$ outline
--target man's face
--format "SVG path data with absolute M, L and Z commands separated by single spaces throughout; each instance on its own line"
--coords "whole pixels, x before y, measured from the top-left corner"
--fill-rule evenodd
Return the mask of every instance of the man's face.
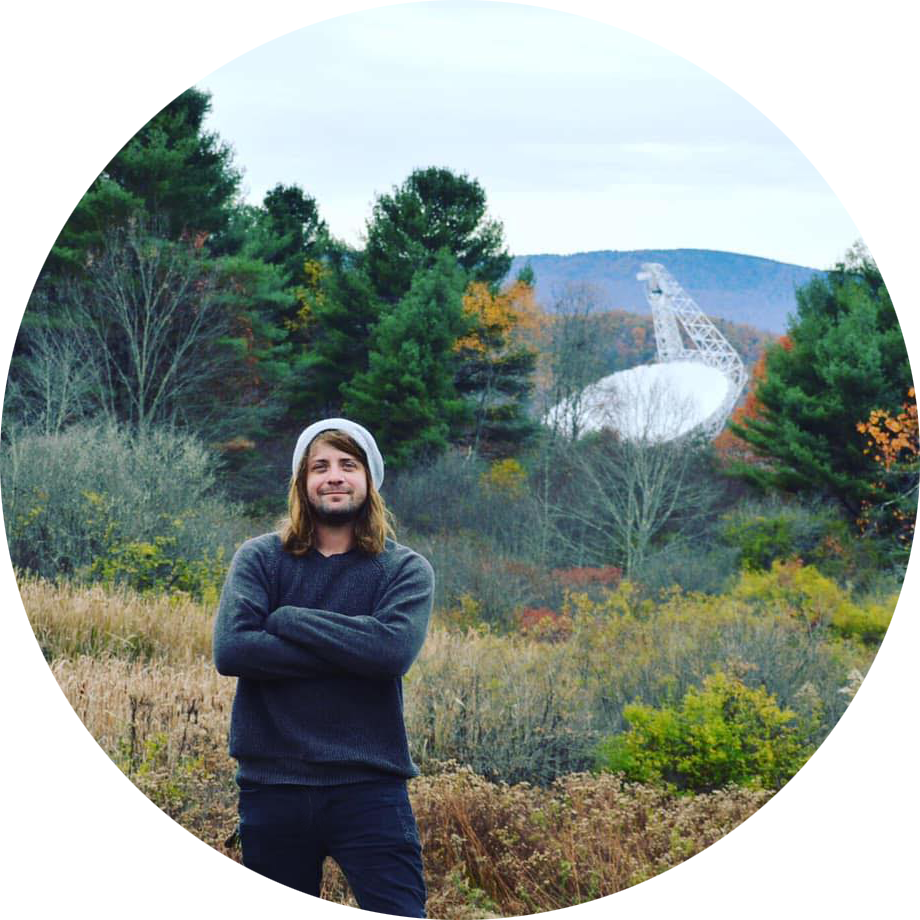
M 320 441 L 311 445 L 308 456 L 306 486 L 308 501 L 317 519 L 326 524 L 345 524 L 354 520 L 362 508 L 367 497 L 367 475 L 364 467 L 359 459 L 328 444 Z

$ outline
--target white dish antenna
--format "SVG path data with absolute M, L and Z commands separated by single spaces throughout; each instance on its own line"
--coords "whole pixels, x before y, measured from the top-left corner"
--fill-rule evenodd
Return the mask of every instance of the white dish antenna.
M 580 434 L 609 427 L 632 441 L 663 443 L 697 430 L 713 439 L 722 429 L 747 381 L 747 373 L 737 352 L 661 264 L 645 263 L 636 278 L 644 283 L 653 318 L 658 363 L 637 367 L 608 376 L 587 387 L 576 400 L 569 400 L 551 408 L 545 420 L 550 424 Z

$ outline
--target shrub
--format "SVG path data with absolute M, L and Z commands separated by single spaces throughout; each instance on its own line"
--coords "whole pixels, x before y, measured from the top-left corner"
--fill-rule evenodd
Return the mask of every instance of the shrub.
M 725 546 L 713 541 L 701 538 L 693 541 L 674 540 L 665 543 L 655 549 L 634 572 L 634 578 L 649 594 L 656 595 L 678 585 L 684 592 L 703 592 L 711 595 L 723 592 L 738 570 L 739 553 L 736 547 Z
M 864 601 L 858 606 L 854 604 L 843 606 L 833 613 L 831 624 L 835 632 L 846 638 L 855 638 L 870 646 L 880 644 L 890 624 L 897 601 L 897 595 L 892 595 L 881 601 Z
M 551 609 L 543 607 L 536 608 L 523 608 L 517 611 L 516 616 L 518 630 L 521 634 L 538 640 L 555 641 L 563 641 L 571 635 L 573 628 L 572 618 L 566 614 L 561 614 Z
M 636 704 L 624 707 L 629 730 L 602 741 L 598 750 L 598 765 L 602 770 L 621 773 L 630 781 L 670 784 L 680 790 L 709 791 L 732 784 L 772 789 L 779 788 L 800 769 L 812 752 L 805 738 L 809 727 L 799 725 L 795 711 L 778 707 L 775 699 L 761 687 L 747 687 L 740 678 L 716 672 L 705 679 L 701 688 L 688 689 L 679 707 L 666 706 L 659 708 Z
M 487 470 L 480 474 L 480 484 L 483 489 L 494 492 L 498 498 L 504 497 L 520 498 L 527 488 L 528 476 L 526 471 L 519 461 L 513 458 L 506 458 L 501 460 L 494 461 Z
M 589 769 L 597 736 L 591 725 L 590 701 L 583 692 L 576 669 L 571 666 L 567 645 L 532 641 L 517 637 L 470 632 L 464 635 L 438 630 L 430 632 L 421 655 L 407 675 L 405 689 L 405 719 L 413 757 L 424 772 L 436 771 L 443 762 L 456 761 L 493 780 L 547 784 L 562 773 Z
M 839 635 L 858 638 L 864 642 L 877 645 L 881 641 L 890 622 L 898 595 L 890 595 L 883 600 L 855 602 L 849 593 L 811 566 L 805 566 L 796 561 L 785 563 L 775 560 L 769 572 L 751 572 L 743 574 L 736 590 L 737 595 L 754 605 L 772 610 L 780 608 L 812 628 L 822 625 L 828 626 Z
M 399 530 L 399 539 L 409 544 L 428 559 L 435 571 L 435 608 L 445 611 L 458 611 L 473 598 L 477 607 L 476 620 L 500 631 L 508 631 L 514 628 L 514 613 L 517 608 L 546 603 L 544 599 L 554 588 L 550 575 L 531 566 L 518 564 L 507 556 L 489 539 L 470 532 L 450 532 L 426 536 Z
M 761 570 L 769 568 L 774 559 L 787 559 L 794 553 L 794 547 L 791 522 L 790 518 L 781 516 L 769 517 L 760 515 L 746 518 L 738 516 L 728 522 L 724 532 L 727 540 L 739 546 L 742 566 L 749 570 Z
M 489 626 L 482 618 L 482 607 L 479 601 L 470 594 L 466 593 L 459 596 L 455 605 L 445 609 L 438 609 L 435 615 L 439 624 L 449 630 L 464 634 L 470 631 L 477 632 L 489 632 Z
M 475 455 L 468 456 L 458 451 L 448 451 L 427 464 L 415 467 L 410 471 L 397 471 L 385 486 L 387 503 L 396 516 L 401 532 L 405 529 L 415 535 L 437 539 L 446 534 L 469 534 L 473 541 L 489 544 L 499 556 L 519 556 L 532 540 L 534 507 L 526 489 L 523 468 L 514 460 L 504 460 L 491 467 Z
M 125 584 L 139 591 L 167 592 L 171 594 L 183 592 L 211 603 L 217 603 L 227 566 L 223 547 L 218 547 L 211 553 L 206 551 L 202 559 L 188 560 L 181 555 L 182 548 L 179 539 L 183 522 L 182 518 L 171 521 L 172 534 L 156 536 L 152 541 L 112 542 L 106 548 L 105 554 L 96 558 L 87 570 L 90 576 L 108 584 Z
M 123 583 L 142 589 L 183 590 L 199 596 L 213 596 L 222 579 L 224 562 L 243 535 L 240 509 L 221 496 L 216 459 L 195 437 L 166 429 L 133 433 L 117 426 L 76 426 L 54 436 L 24 432 L 3 445 L 0 460 L 4 517 L 13 564 L 18 570 L 50 578 L 74 576 Z
M 804 564 L 815 566 L 822 574 L 860 589 L 870 588 L 880 570 L 885 569 L 884 546 L 880 541 L 858 536 L 842 514 L 831 506 L 808 502 L 780 501 L 775 499 L 756 503 L 750 502 L 739 507 L 723 517 L 718 533 L 723 543 L 739 551 L 742 568 L 749 571 L 766 571 L 776 561 L 801 560 Z

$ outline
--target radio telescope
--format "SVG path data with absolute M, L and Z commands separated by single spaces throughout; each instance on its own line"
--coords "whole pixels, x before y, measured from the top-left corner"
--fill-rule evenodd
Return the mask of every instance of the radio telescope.
M 575 400 L 568 400 L 553 407 L 546 416 L 550 423 L 568 422 L 567 426 L 583 434 L 609 427 L 628 440 L 648 443 L 669 441 L 695 431 L 712 439 L 721 431 L 747 380 L 747 374 L 737 352 L 661 264 L 644 262 L 636 280 L 644 281 L 653 319 L 658 361 L 612 374 L 585 388 Z

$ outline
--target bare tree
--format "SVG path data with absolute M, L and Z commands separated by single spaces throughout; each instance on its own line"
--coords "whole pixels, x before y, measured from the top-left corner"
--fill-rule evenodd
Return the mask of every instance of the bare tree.
M 543 419 L 554 435 L 572 441 L 577 439 L 583 428 L 585 410 L 584 389 L 604 375 L 604 340 L 599 314 L 604 296 L 598 287 L 586 282 L 569 282 L 554 289 L 552 309 L 543 352 L 543 366 L 541 374 L 541 398 Z
M 534 402 L 547 433 L 537 463 L 533 517 L 535 524 L 530 534 L 531 556 L 547 565 L 558 549 L 553 507 L 554 482 L 565 463 L 563 457 L 567 443 L 576 441 L 582 431 L 587 407 L 584 398 L 586 388 L 604 374 L 604 341 L 599 315 L 604 296 L 598 287 L 586 282 L 569 282 L 553 287 L 551 308 L 541 332 Z
M 42 326 L 31 330 L 24 336 L 28 359 L 18 362 L 11 370 L 6 397 L 5 408 L 22 423 L 47 435 L 60 433 L 67 425 L 85 418 L 93 380 L 91 366 L 83 343 L 74 336 Z
M 660 384 L 635 393 L 624 388 L 611 396 L 608 425 L 599 434 L 565 446 L 555 486 L 550 489 L 547 510 L 555 525 L 556 537 L 567 552 L 583 563 L 622 565 L 627 576 L 634 574 L 646 560 L 656 538 L 667 528 L 676 535 L 712 503 L 715 496 L 709 483 L 697 474 L 700 454 L 693 432 L 682 433 L 692 406 L 687 399 Z
M 231 360 L 228 351 L 219 347 L 219 341 L 231 331 L 231 318 L 216 293 L 213 277 L 203 264 L 199 247 L 192 243 L 174 243 L 145 233 L 143 227 L 134 225 L 107 233 L 103 247 L 88 268 L 88 282 L 70 288 L 62 298 L 75 337 L 87 358 L 92 377 L 92 399 L 104 416 L 144 429 L 158 423 L 174 423 L 187 413 L 191 403 L 219 379 Z

